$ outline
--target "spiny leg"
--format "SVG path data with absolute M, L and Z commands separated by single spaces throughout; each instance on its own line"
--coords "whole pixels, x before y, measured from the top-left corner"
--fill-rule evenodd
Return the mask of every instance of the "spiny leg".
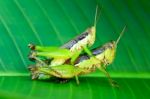
M 110 84 L 111 84 L 111 86 L 115 87 L 119 87 L 119 85 L 113 80 L 111 78 L 108 72 L 107 72 L 101 65 L 98 69 L 105 74 L 108 79 Z

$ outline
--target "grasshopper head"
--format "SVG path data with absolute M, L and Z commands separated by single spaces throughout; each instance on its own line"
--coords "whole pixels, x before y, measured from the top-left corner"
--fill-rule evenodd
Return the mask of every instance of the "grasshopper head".
M 105 44 L 104 46 L 105 50 L 104 52 L 103 63 L 106 65 L 111 64 L 113 61 L 115 57 L 116 48 L 115 43 L 115 41 L 110 41 L 110 42 Z
M 105 46 L 105 51 L 104 60 L 104 64 L 107 64 L 105 65 L 110 64 L 114 61 L 112 60 L 114 60 L 117 47 L 118 42 L 119 44 L 120 39 L 125 31 L 125 27 L 126 28 L 125 26 L 122 31 L 116 41 L 111 41 L 103 46 Z
M 98 58 L 100 62 L 101 61 L 103 64 L 107 65 L 113 62 L 113 61 L 115 54 L 116 47 L 115 46 L 115 41 L 111 41 L 105 44 L 101 47 L 94 49 L 92 52 L 93 55 L 96 56 L 97 60 Z
M 93 25 L 90 29 L 90 31 L 91 35 L 95 35 L 96 31 L 96 27 L 94 26 Z
M 88 29 L 88 35 L 89 37 L 88 42 L 89 40 L 88 45 L 91 46 L 94 44 L 95 40 L 96 29 L 95 26 L 92 26 L 92 27 Z

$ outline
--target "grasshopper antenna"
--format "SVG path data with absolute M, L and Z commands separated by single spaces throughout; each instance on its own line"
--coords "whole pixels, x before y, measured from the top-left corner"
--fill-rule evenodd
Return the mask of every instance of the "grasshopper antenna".
M 117 39 L 116 43 L 115 44 L 116 47 L 118 43 L 119 43 L 120 39 L 124 33 L 126 28 L 126 26 L 125 26 Z
M 99 8 L 97 4 L 96 9 L 94 21 L 94 27 L 96 28 L 97 23 L 99 19 L 99 17 L 101 13 L 101 10 L 99 14 L 98 12 L 98 8 Z M 104 7 L 102 6 L 100 9 L 102 9 Z
M 96 27 L 97 21 L 97 16 L 98 6 L 97 4 L 96 9 L 94 21 L 94 27 Z

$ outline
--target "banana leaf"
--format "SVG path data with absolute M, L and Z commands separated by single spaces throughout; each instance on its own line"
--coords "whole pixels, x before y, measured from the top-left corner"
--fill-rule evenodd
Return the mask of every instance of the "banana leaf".
M 150 40 L 150 24 L 149 20 L 150 16 L 150 4 L 149 0 L 0 0 L 0 98 L 3 99 L 61 99 L 102 99 L 116 99 L 114 98 L 123 99 L 149 99 L 150 87 L 150 48 L 149 44 Z M 95 9 L 96 9 L 97 4 L 99 8 L 98 11 L 97 29 L 96 34 L 96 39 L 95 43 L 91 48 L 95 48 L 102 45 L 107 42 L 111 40 L 116 40 L 124 26 L 127 27 L 126 31 L 120 41 L 118 45 L 116 56 L 113 64 L 109 65 L 107 69 L 113 79 L 119 83 L 120 87 L 119 89 L 110 86 L 105 75 L 98 71 L 81 77 L 79 77 L 80 85 L 76 85 L 75 78 L 71 79 L 68 83 L 60 84 L 52 80 L 42 81 L 32 81 L 29 72 L 27 69 L 28 65 L 33 63 L 29 61 L 27 57 L 29 53 L 29 50 L 27 46 L 30 42 L 38 45 L 49 46 L 54 46 L 58 47 L 62 45 L 84 31 L 87 28 L 92 26 L 94 22 Z

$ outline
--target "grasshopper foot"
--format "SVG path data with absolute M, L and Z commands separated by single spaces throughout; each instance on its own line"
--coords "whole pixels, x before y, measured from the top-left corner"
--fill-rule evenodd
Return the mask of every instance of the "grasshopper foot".
M 116 87 L 119 88 L 119 86 L 117 82 L 113 80 L 111 80 L 110 83 L 112 87 Z

